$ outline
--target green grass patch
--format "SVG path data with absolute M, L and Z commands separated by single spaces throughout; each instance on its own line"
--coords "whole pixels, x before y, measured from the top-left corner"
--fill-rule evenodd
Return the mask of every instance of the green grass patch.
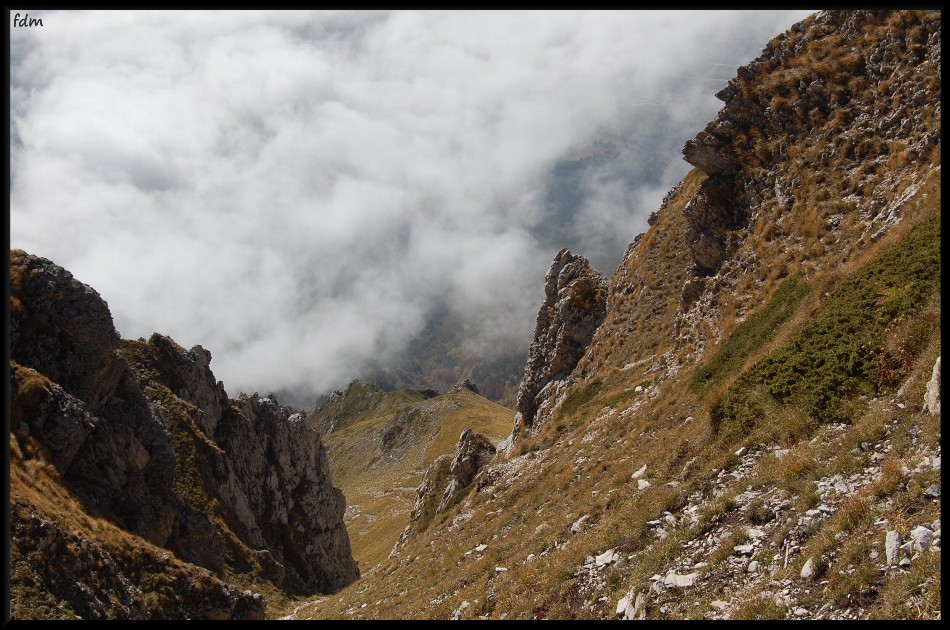
M 841 284 L 821 305 L 810 323 L 786 344 L 741 375 L 711 407 L 710 415 L 713 431 L 734 436 L 748 431 L 764 417 L 771 405 L 795 405 L 820 422 L 848 422 L 850 413 L 848 401 L 860 395 L 874 396 L 894 384 L 891 375 L 882 373 L 879 358 L 890 331 L 920 312 L 940 290 L 940 214 L 936 211 L 900 241 L 887 248 L 877 260 L 867 265 Z M 939 333 L 939 326 L 933 324 L 915 336 L 927 337 Z M 927 345 L 919 340 L 907 351 L 914 352 Z
M 600 392 L 603 387 L 603 381 L 596 379 L 585 386 L 571 392 L 566 398 L 559 409 L 558 414 L 558 418 L 563 418 L 571 415 L 588 403 Z
M 776 291 L 767 305 L 754 313 L 737 326 L 732 335 L 710 361 L 695 371 L 690 383 L 694 391 L 699 392 L 724 381 L 726 377 L 737 372 L 748 357 L 765 343 L 772 339 L 783 324 L 789 319 L 809 290 L 809 285 L 800 273 L 785 279 Z

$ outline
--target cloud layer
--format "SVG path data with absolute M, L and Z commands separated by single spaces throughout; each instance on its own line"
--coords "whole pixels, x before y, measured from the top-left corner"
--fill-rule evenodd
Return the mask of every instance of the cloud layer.
M 484 350 L 528 346 L 546 269 L 560 245 L 573 247 L 609 275 L 664 194 L 688 170 L 678 151 L 720 108 L 713 94 L 772 37 L 803 17 L 806 12 L 493 12 L 162 12 L 42 12 L 43 28 L 11 29 L 11 246 L 52 259 L 103 295 L 124 338 L 166 333 L 186 347 L 199 343 L 213 353 L 212 369 L 230 392 L 295 389 L 319 394 L 347 383 L 366 360 L 395 356 L 421 327 L 432 305 L 443 298 L 466 322 L 473 346 Z M 587 156 L 576 176 L 576 207 L 560 207 L 550 193 L 556 164 Z M 595 139 L 613 142 L 612 160 L 589 159 Z

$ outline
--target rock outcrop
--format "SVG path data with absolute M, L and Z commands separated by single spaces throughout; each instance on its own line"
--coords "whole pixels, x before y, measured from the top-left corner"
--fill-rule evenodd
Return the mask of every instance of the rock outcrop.
M 350 552 L 349 539 L 342 521 L 345 505 L 343 493 L 332 486 L 326 454 L 318 433 L 307 425 L 303 415 L 279 404 L 276 398 L 241 395 L 235 400 L 229 400 L 221 382 L 216 381 L 210 369 L 211 353 L 197 345 L 188 352 L 169 338 L 155 333 L 148 341 L 126 341 L 122 345 L 147 393 L 162 401 L 159 409 L 183 451 L 193 452 L 191 475 L 201 481 L 201 490 L 192 492 L 193 502 L 199 505 L 212 502 L 219 506 L 216 512 L 254 553 L 252 563 L 256 561 L 269 579 L 290 592 L 332 592 L 355 580 L 359 574 Z
M 924 400 L 924 410 L 935 416 L 939 416 L 941 412 L 941 397 L 940 393 L 941 375 L 941 359 L 939 356 L 934 365 L 930 381 L 927 383 Z
M 587 349 L 594 334 L 606 315 L 608 282 L 605 277 L 590 266 L 586 258 L 574 254 L 563 248 L 556 256 L 545 278 L 545 295 L 537 317 L 535 331 L 519 392 L 517 410 L 512 437 L 512 444 L 537 433 L 552 410 L 559 388 L 569 376 Z
M 894 181 L 878 170 L 887 162 L 914 167 L 929 166 L 932 151 L 939 146 L 939 85 L 932 78 L 940 63 L 940 25 L 937 13 L 897 14 L 887 11 L 830 11 L 817 13 L 771 41 L 761 56 L 743 67 L 716 96 L 725 103 L 715 118 L 683 148 L 684 159 L 710 176 L 684 211 L 689 225 L 687 241 L 699 277 L 714 275 L 735 252 L 754 218 L 765 218 L 764 208 L 771 205 L 783 215 L 803 215 L 814 201 L 801 197 L 802 190 L 809 190 L 815 199 L 848 199 L 861 206 L 861 220 L 878 230 L 893 222 L 900 207 L 890 207 L 884 200 L 893 194 Z M 837 176 L 809 182 L 800 168 L 837 170 Z M 843 49 L 845 41 L 860 39 L 864 48 Z M 829 145 L 823 152 L 814 148 Z
M 197 345 L 188 352 L 169 338 L 155 333 L 149 340 L 122 341 L 113 326 L 108 307 L 98 294 L 52 262 L 15 249 L 11 254 L 11 437 L 31 446 L 29 452 L 54 465 L 57 477 L 89 513 L 105 518 L 147 542 L 174 552 L 178 559 L 223 574 L 226 569 L 271 581 L 275 586 L 294 593 L 333 592 L 359 577 L 343 521 L 344 497 L 331 483 L 326 455 L 318 433 L 305 424 L 304 417 L 270 397 L 244 396 L 232 401 L 210 370 L 211 353 Z M 210 616 L 235 617 L 220 607 Z
M 423 530 L 435 515 L 448 509 L 463 492 L 472 485 L 479 471 L 495 457 L 496 448 L 488 438 L 467 428 L 461 435 L 455 449 L 453 456 L 443 455 L 430 465 L 417 492 L 417 498 L 410 517 L 410 521 L 394 547 L 391 557 L 397 554 L 413 533 Z
M 119 349 L 119 340 L 106 304 L 93 289 L 75 280 L 70 273 L 47 260 L 16 250 L 11 252 L 11 407 L 19 421 L 10 428 L 28 435 L 45 445 L 64 480 L 88 506 L 104 511 L 127 529 L 154 544 L 164 546 L 180 533 L 181 519 L 189 513 L 172 491 L 175 461 L 170 436 L 160 417 L 154 414 Z

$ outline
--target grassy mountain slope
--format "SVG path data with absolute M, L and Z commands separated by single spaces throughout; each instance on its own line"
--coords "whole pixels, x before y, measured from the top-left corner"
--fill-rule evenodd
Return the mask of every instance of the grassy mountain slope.
M 354 381 L 345 392 L 311 411 L 307 422 L 322 432 L 329 459 L 334 484 L 342 489 L 347 499 L 346 522 L 354 554 L 364 574 L 387 558 L 406 525 L 416 499 L 416 491 L 428 466 L 440 455 L 452 453 L 462 432 L 468 427 L 497 443 L 511 431 L 514 412 L 488 400 L 463 386 L 457 386 L 441 396 L 432 391 L 404 389 L 386 393 L 376 386 Z
M 519 456 L 506 463 L 513 474 L 439 517 L 397 557 L 339 594 L 299 608 L 298 618 L 448 618 L 457 612 L 463 618 L 606 618 L 626 593 L 651 593 L 653 575 L 697 573 L 702 588 L 661 590 L 644 608 L 648 618 L 702 618 L 728 615 L 734 618 L 777 618 L 824 615 L 834 618 L 932 618 L 940 611 L 940 553 L 921 553 L 904 569 L 883 566 L 885 531 L 894 528 L 906 539 L 913 528 L 940 519 L 939 501 L 926 491 L 940 482 L 940 418 L 921 411 L 924 388 L 940 350 L 940 287 L 933 285 L 912 310 L 889 317 L 887 301 L 873 303 L 867 315 L 888 317 L 884 333 L 867 356 L 883 357 L 875 367 L 876 390 L 847 399 L 848 416 L 845 422 L 822 423 L 803 407 L 763 399 L 764 409 L 739 431 L 713 419 L 717 401 L 744 390 L 734 385 L 785 354 L 798 352 L 803 339 L 833 347 L 843 338 L 819 322 L 845 315 L 851 288 L 896 267 L 905 255 L 932 265 L 934 248 L 939 248 L 939 181 L 920 191 L 918 214 L 866 253 L 864 265 L 829 271 L 823 283 L 812 286 L 775 333 L 746 352 L 749 359 L 722 370 L 722 378 L 733 385 L 711 395 L 694 376 L 700 371 L 683 371 L 659 388 L 648 384 L 644 390 L 586 386 L 574 392 L 583 401 L 570 407 Z M 699 366 L 719 365 L 733 345 L 747 345 L 743 328 Z M 614 549 L 620 558 L 600 569 L 589 560 Z M 816 579 L 801 580 L 800 573 L 811 557 Z M 644 466 L 648 487 L 642 488 L 631 475 Z M 736 547 L 755 542 L 751 557 L 736 554 Z M 748 572 L 751 561 L 759 562 L 758 574 Z M 757 313 L 782 306 L 768 302 Z M 724 424 L 745 421 L 737 415 Z
M 295 618 L 372 618 L 605 619 L 620 614 L 651 619 L 935 619 L 941 615 L 939 546 L 908 542 L 924 530 L 940 536 L 940 411 L 924 404 L 941 351 L 939 13 L 843 12 L 813 16 L 768 44 L 761 58 L 738 72 L 709 162 L 722 158 L 722 172 L 693 171 L 666 198 L 647 231 L 633 242 L 611 282 L 608 315 L 542 431 L 490 465 L 467 498 L 435 519 L 394 558 L 335 596 L 299 604 Z M 694 268 L 698 208 L 707 210 L 708 234 L 721 248 L 701 274 Z M 886 543 L 897 536 L 903 545 L 895 551 Z
M 484 467 L 460 499 L 416 531 L 391 559 L 388 554 L 405 527 L 427 466 L 454 448 L 463 429 L 472 428 L 496 443 L 511 433 L 514 413 L 461 385 L 442 395 L 424 390 L 387 391 L 358 381 L 311 412 L 306 421 L 321 432 L 333 483 L 347 495 L 345 521 L 362 577 L 338 592 L 314 599 L 289 596 L 264 576 L 268 555 L 243 544 L 220 510 L 211 509 L 216 544 L 227 537 L 229 563 L 215 575 L 117 525 L 116 513 L 73 491 L 56 464 L 93 418 L 51 378 L 11 360 L 10 456 L 11 606 L 16 618 L 254 618 L 267 617 L 331 619 L 937 619 L 941 618 L 941 418 L 939 408 L 941 333 L 940 13 L 920 11 L 842 11 L 814 15 L 776 38 L 720 93 L 727 106 L 684 152 L 697 167 L 668 194 L 646 233 L 636 237 L 610 282 L 607 315 L 538 432 Z M 168 477 L 184 505 L 215 509 L 207 487 L 219 456 L 236 452 L 201 437 L 198 408 L 152 382 L 150 403 L 162 408 L 176 464 Z M 74 386 L 97 395 L 105 388 L 101 356 L 52 339 L 48 314 L 36 312 L 11 329 L 27 357 L 45 351 L 68 364 Z M 97 469 L 105 479 L 147 463 L 130 439 Z M 122 427 L 131 417 L 122 405 L 108 407 L 99 427 Z M 122 344 L 128 362 L 147 369 L 139 344 Z M 103 317 L 75 319 L 76 340 Z M 304 485 L 301 503 L 283 513 L 295 519 L 314 488 Z M 267 465 L 269 474 L 282 459 L 306 462 L 282 450 Z M 269 483 L 255 473 L 240 478 L 254 488 Z M 137 506 L 146 487 L 126 484 Z M 11 294 L 11 315 L 23 314 L 24 303 Z M 31 427 L 50 421 L 50 434 Z

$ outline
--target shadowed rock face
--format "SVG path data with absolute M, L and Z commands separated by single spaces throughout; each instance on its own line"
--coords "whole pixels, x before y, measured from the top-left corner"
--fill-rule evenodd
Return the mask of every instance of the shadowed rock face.
M 332 486 L 326 453 L 318 432 L 308 426 L 302 414 L 280 404 L 273 396 L 243 395 L 231 401 L 209 368 L 211 353 L 198 345 L 187 351 L 169 338 L 154 333 L 148 341 L 124 341 L 126 351 L 146 391 L 169 392 L 176 400 L 178 413 L 172 413 L 170 404 L 162 405 L 170 425 L 177 422 L 179 433 L 192 435 L 196 447 L 195 468 L 205 494 L 217 498 L 218 513 L 252 550 L 266 577 L 289 591 L 305 593 L 335 591 L 360 576 L 351 554 L 348 535 L 342 521 L 346 502 L 340 490 Z
M 197 345 L 188 352 L 166 336 L 155 334 L 148 340 L 120 341 L 107 306 L 97 293 L 48 260 L 17 250 L 11 252 L 11 427 L 13 434 L 37 443 L 87 510 L 100 514 L 151 543 L 172 550 L 181 559 L 221 573 L 229 563 L 243 572 L 255 572 L 291 593 L 333 592 L 360 577 L 343 523 L 345 502 L 341 491 L 332 485 L 326 455 L 318 433 L 307 426 L 302 415 L 270 398 L 243 395 L 232 401 L 210 370 L 211 353 Z M 221 520 L 241 543 L 227 543 Z M 190 498 L 179 493 L 193 488 Z
M 113 326 L 108 308 L 96 292 L 75 280 L 70 273 L 47 260 L 14 250 L 11 254 L 11 362 L 31 369 L 59 387 L 32 387 L 32 396 L 17 397 L 32 375 L 24 369 L 11 369 L 13 402 L 23 420 L 11 429 L 21 430 L 46 445 L 66 482 L 88 503 L 117 517 L 124 527 L 156 545 L 165 545 L 178 533 L 180 516 L 187 511 L 172 491 L 174 456 L 169 434 L 160 417 L 153 413 L 119 350 L 119 337 Z
M 597 328 L 606 316 L 608 279 L 590 266 L 586 258 L 574 255 L 567 249 L 562 249 L 557 255 L 545 277 L 545 296 L 537 317 L 535 332 L 518 397 L 518 409 L 513 432 L 514 441 L 537 433 L 546 416 L 557 390 L 558 383 L 568 377 L 586 351 Z

